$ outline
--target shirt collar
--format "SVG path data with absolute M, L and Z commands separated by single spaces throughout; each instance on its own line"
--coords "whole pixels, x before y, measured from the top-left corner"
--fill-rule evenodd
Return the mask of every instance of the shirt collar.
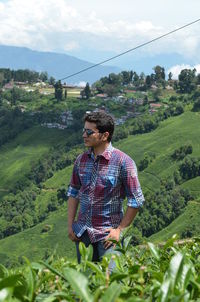
M 101 156 L 105 158 L 105 159 L 109 161 L 111 157 L 112 153 L 112 152 L 114 149 L 114 148 L 111 143 L 111 141 L 108 146 L 104 152 L 100 155 L 98 156 Z M 93 149 L 91 148 L 89 148 L 87 152 L 88 156 L 92 157 L 94 156 Z

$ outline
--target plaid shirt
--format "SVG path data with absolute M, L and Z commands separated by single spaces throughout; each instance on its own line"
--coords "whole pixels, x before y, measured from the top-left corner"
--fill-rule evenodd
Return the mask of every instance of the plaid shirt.
M 79 200 L 80 206 L 78 220 L 73 223 L 73 230 L 78 237 L 80 237 L 86 229 L 92 243 L 103 239 L 107 236 L 106 229 L 111 227 L 115 228 L 119 226 L 123 216 L 122 202 L 126 196 L 127 198 L 127 204 L 129 207 L 138 208 L 143 204 L 144 199 L 138 178 L 136 165 L 130 157 L 121 151 L 112 147 L 111 142 L 106 150 L 95 158 L 91 149 L 84 153 L 78 156 L 75 162 L 71 180 L 68 190 L 67 195 Z

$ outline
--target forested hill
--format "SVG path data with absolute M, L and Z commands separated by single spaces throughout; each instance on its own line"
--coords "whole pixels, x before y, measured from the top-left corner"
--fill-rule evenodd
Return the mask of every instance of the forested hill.
M 146 202 L 144 207 L 136 218 L 133 226 L 130 231 L 132 244 L 138 244 L 167 227 L 182 215 L 188 215 L 191 202 L 198 202 L 200 195 L 200 135 L 199 125 L 200 91 L 198 85 L 199 78 L 194 71 L 184 71 L 181 75 L 179 82 L 174 82 L 171 78 L 164 80 L 163 69 L 157 67 L 153 75 L 144 77 L 132 72 L 125 72 L 100 79 L 93 87 L 86 86 L 83 90 L 71 87 L 53 87 L 47 83 L 25 83 L 18 88 L 16 82 L 8 89 L 5 82 L 1 90 L 0 109 L 0 253 L 0 261 L 9 266 L 23 263 L 23 254 L 31 259 L 47 259 L 55 248 L 58 255 L 67 255 L 74 258 L 74 247 L 67 237 L 66 189 L 69 181 L 73 162 L 78 154 L 84 150 L 81 137 L 82 117 L 85 112 L 91 110 L 105 110 L 113 115 L 117 126 L 113 140 L 113 144 L 130 155 L 136 162 L 138 168 L 140 181 L 145 195 Z M 195 218 L 194 225 L 185 224 L 176 229 L 181 238 L 197 235 L 199 227 Z M 194 76 L 190 86 L 184 86 L 189 74 Z M 58 95 L 58 89 L 61 94 L 61 99 Z

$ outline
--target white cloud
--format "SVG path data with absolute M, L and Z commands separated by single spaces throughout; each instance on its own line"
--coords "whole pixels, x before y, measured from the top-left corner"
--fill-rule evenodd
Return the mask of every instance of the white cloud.
M 79 48 L 79 43 L 76 41 L 70 41 L 68 42 L 63 45 L 63 49 L 67 51 L 71 51 Z
M 103 4 L 94 4 L 94 1 L 89 0 L 85 1 L 55 0 L 5 0 L 0 6 L 0 43 L 3 44 L 19 46 L 26 46 L 35 49 L 53 51 L 57 49 L 60 51 L 70 51 L 87 47 L 91 49 L 94 49 L 118 52 L 124 51 L 155 38 L 179 26 L 170 25 L 170 28 L 165 27 L 166 23 L 172 24 L 170 17 L 167 15 L 169 3 L 165 8 L 164 22 L 160 22 L 162 14 L 159 10 L 159 2 L 154 0 L 154 5 L 148 1 L 139 1 L 141 2 L 127 0 L 128 6 L 119 1 L 103 1 Z M 165 52 L 177 52 L 189 57 L 193 56 L 198 58 L 198 50 L 200 46 L 199 31 L 198 25 L 194 26 L 160 41 L 145 47 L 141 51 L 149 54 Z M 81 40 L 80 33 L 84 35 L 85 41 Z M 175 9 L 174 1 L 168 0 Z M 139 6 L 142 11 L 137 11 Z M 154 18 L 150 18 L 154 12 Z M 156 20 L 155 15 L 160 17 Z M 110 15 L 107 14 L 110 9 Z M 183 1 L 189 6 L 185 0 Z
M 176 65 L 170 68 L 167 72 L 168 75 L 170 71 L 171 72 L 173 76 L 172 78 L 174 79 L 178 79 L 178 75 L 180 74 L 181 70 L 185 69 L 189 69 L 193 70 L 195 68 L 197 72 L 197 74 L 200 73 L 200 64 L 199 64 L 192 66 L 186 64 L 182 64 L 180 65 Z

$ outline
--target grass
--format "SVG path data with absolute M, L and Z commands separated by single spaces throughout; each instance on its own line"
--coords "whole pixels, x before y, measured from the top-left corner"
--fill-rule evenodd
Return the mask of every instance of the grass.
M 56 250 L 56 256 L 66 256 L 70 259 L 74 258 L 75 254 L 75 247 L 73 243 L 68 239 L 67 234 L 67 210 L 65 205 L 61 209 L 53 213 L 43 222 L 32 228 L 6 238 L 1 240 L 0 249 L 0 263 L 13 263 L 17 264 L 20 258 L 24 256 L 28 257 L 28 259 L 36 261 L 41 259 L 52 254 L 52 252 Z M 47 224 L 50 229 L 47 233 L 42 231 Z
M 197 177 L 193 179 L 191 179 L 182 184 L 181 187 L 185 189 L 189 189 L 191 193 L 194 197 L 199 197 L 200 195 L 200 176 L 198 177 Z
M 20 134 L 11 142 L 6 144 L 0 148 L 0 191 L 2 197 L 6 191 L 12 188 L 18 180 L 22 180 L 25 174 L 29 172 L 33 163 L 38 161 L 45 154 L 55 145 L 61 142 L 65 142 L 67 139 L 66 131 L 62 131 L 57 129 L 50 129 L 38 126 L 32 128 L 27 130 Z
M 69 166 L 57 172 L 52 176 L 54 177 L 49 178 L 44 184 L 44 188 L 49 189 L 56 189 L 62 186 L 67 186 L 70 180 L 72 171 L 72 166 Z
M 168 226 L 159 232 L 155 234 L 148 238 L 148 240 L 155 242 L 165 241 L 170 238 L 175 234 L 178 234 L 180 237 L 182 233 L 186 231 L 191 230 L 195 231 L 195 235 L 197 236 L 199 235 L 200 223 L 200 218 L 199 220 L 200 214 L 200 202 L 194 201 L 190 201 L 183 213 L 177 218 Z
M 135 161 L 138 166 L 139 161 L 143 159 L 145 153 L 154 154 L 155 158 L 151 164 L 144 171 L 139 173 L 142 186 L 151 190 L 158 187 L 162 178 L 168 178 L 173 176 L 173 172 L 178 168 L 179 162 L 171 160 L 171 155 L 175 149 L 187 143 L 193 144 L 193 152 L 192 156 L 199 156 L 200 152 L 200 134 L 199 121 L 200 115 L 189 111 L 177 117 L 172 117 L 167 120 L 162 122 L 156 130 L 146 134 L 130 136 L 116 144 L 117 147 L 131 156 Z

